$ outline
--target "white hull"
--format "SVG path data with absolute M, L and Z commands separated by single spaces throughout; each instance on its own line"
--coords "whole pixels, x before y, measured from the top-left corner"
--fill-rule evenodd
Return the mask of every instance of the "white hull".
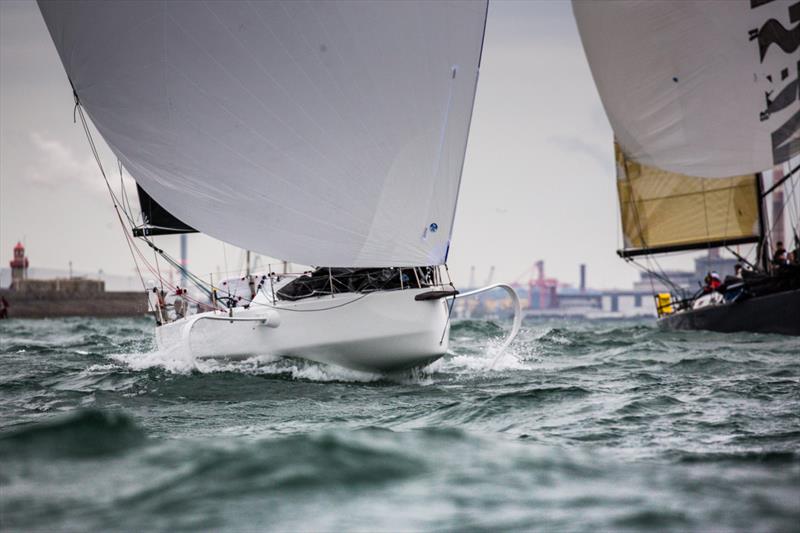
M 160 350 L 188 349 L 193 358 L 219 358 L 242 359 L 255 356 L 294 357 L 358 370 L 389 371 L 424 366 L 443 356 L 448 349 L 449 331 L 447 300 L 414 301 L 415 295 L 430 291 L 430 288 L 373 292 L 365 294 L 347 293 L 289 302 L 281 301 L 275 307 L 257 300 L 249 309 L 235 308 L 232 321 L 222 312 L 205 312 L 156 327 L 156 341 Z

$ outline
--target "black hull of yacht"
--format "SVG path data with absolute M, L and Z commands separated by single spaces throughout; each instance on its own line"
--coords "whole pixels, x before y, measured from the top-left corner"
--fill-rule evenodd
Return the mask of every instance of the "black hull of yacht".
M 800 336 L 800 288 L 751 298 L 736 302 L 693 310 L 681 311 L 658 319 L 659 328 L 666 330 L 706 330 L 729 333 L 740 332 L 773 333 L 787 335 Z

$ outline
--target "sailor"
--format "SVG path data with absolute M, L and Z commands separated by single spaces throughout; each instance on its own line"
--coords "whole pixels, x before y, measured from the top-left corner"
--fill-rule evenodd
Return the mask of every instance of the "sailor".
M 723 293 L 724 300 L 727 302 L 735 301 L 741 296 L 744 290 L 743 275 L 744 267 L 741 263 L 737 263 L 734 268 L 734 274 L 726 276 L 724 282 L 719 290 Z
M 176 319 L 184 318 L 186 314 L 186 303 L 182 296 L 186 291 L 177 286 L 176 291 L 176 296 L 174 300 L 173 305 L 175 311 Z
M 255 299 L 257 292 L 255 280 L 254 276 L 250 275 L 249 277 L 248 275 L 248 284 L 250 292 L 250 299 L 251 301 Z
M 737 263 L 734 268 L 734 274 L 726 276 L 723 284 L 726 289 L 730 286 L 736 284 L 743 281 L 743 266 L 741 263 Z
M 708 273 L 704 279 L 705 285 L 703 288 L 703 293 L 709 293 L 717 291 L 720 287 L 722 283 L 720 278 L 717 272 L 713 271 L 713 272 Z
M 156 295 L 157 293 L 157 304 L 159 309 L 160 315 L 162 318 L 163 322 L 168 322 L 168 316 L 166 312 L 166 294 L 164 290 L 157 290 Z
M 148 287 L 148 299 L 153 309 L 153 311 L 156 321 L 156 325 L 158 326 L 162 325 L 161 314 L 161 310 L 160 299 L 157 287 Z M 152 293 L 152 298 L 149 297 Z
M 786 250 L 783 245 L 782 241 L 778 241 L 776 244 L 776 248 L 772 260 L 773 265 L 777 266 L 786 264 Z

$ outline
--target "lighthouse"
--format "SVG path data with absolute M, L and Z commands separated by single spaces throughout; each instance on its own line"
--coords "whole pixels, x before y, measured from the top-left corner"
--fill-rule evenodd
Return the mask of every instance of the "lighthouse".
M 25 249 L 21 242 L 18 242 L 13 250 L 13 258 L 10 262 L 11 272 L 11 287 L 13 288 L 17 283 L 27 278 L 27 272 L 29 265 L 29 261 L 27 257 L 25 257 Z

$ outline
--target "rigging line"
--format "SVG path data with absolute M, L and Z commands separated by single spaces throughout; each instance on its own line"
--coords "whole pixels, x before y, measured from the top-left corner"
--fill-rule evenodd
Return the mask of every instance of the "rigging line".
M 179 265 L 177 261 L 164 252 L 163 249 L 157 247 L 154 242 L 147 239 L 147 238 L 143 236 L 139 238 L 154 250 L 154 255 L 159 254 L 169 264 L 181 272 L 186 274 L 189 279 L 203 292 L 210 293 L 204 286 L 206 284 L 196 276 L 187 270 L 183 269 L 181 265 Z M 163 283 L 166 281 L 160 273 L 160 269 L 157 271 L 152 268 L 137 246 L 136 249 L 143 262 L 157 279 L 161 282 L 162 289 L 163 291 Z M 126 232 L 125 234 L 127 238 L 133 242 L 133 238 Z M 158 265 L 157 260 L 156 256 L 156 265 Z
M 729 246 L 725 246 L 726 250 L 737 258 L 739 262 L 745 263 L 753 270 L 754 266 L 747 258 L 748 253 L 740 254 Z
M 187 278 L 199 289 L 210 296 L 212 286 L 188 270 L 184 268 L 173 258 L 153 243 L 145 238 L 142 238 L 150 247 L 174 268 L 183 274 L 186 274 Z M 159 278 L 163 283 L 164 279 L 159 275 Z M 206 289 L 207 284 L 211 289 Z
M 121 215 L 119 206 L 103 167 L 92 136 L 90 131 L 77 94 L 73 89 L 75 100 L 75 107 L 81 120 L 82 125 L 92 152 L 105 182 L 112 201 L 115 212 L 120 223 L 120 226 L 126 238 L 126 243 L 128 244 L 135 267 L 144 291 L 148 290 L 145 283 L 134 254 L 127 239 L 127 230 Z
M 651 294 L 656 295 L 655 286 L 652 276 L 656 276 L 664 285 L 681 294 L 682 290 L 670 280 L 666 273 L 659 263 L 656 258 L 649 254 L 645 256 L 648 264 L 647 270 L 651 275 L 648 280 L 651 286 Z M 634 187 L 630 184 L 632 201 L 631 202 L 635 222 L 639 231 L 639 236 L 644 248 L 648 248 L 641 222 L 637 205 L 637 203 L 633 197 Z M 623 160 L 623 167 L 625 174 L 625 179 L 630 183 L 627 172 L 627 165 L 625 160 Z M 656 272 L 656 269 L 652 268 L 653 263 L 660 273 Z
M 161 281 L 162 283 L 167 280 L 164 280 L 161 276 L 160 278 L 158 274 L 148 262 L 144 256 L 141 252 L 137 246 L 136 250 L 139 254 L 143 262 L 147 267 L 151 274 Z M 206 305 L 208 302 L 202 302 L 192 297 L 187 294 L 183 296 L 189 301 L 195 303 L 199 305 Z M 133 243 L 133 237 L 128 237 L 129 243 Z
M 685 292 L 684 288 L 673 283 L 666 273 L 662 274 L 654 270 L 648 266 L 647 267 L 638 263 L 634 258 L 625 258 L 625 260 L 643 272 L 650 274 L 650 283 L 653 294 L 656 294 L 654 288 L 653 278 L 655 278 L 664 284 L 664 285 L 669 287 L 677 293 L 683 295 Z
M 798 221 L 798 214 L 800 214 L 800 199 L 797 200 L 799 201 L 787 202 L 791 209 L 793 224 L 796 224 Z M 796 179 L 792 179 L 789 184 L 793 191 L 800 187 L 800 176 L 795 176 Z
M 683 298 L 685 298 L 686 290 L 682 287 L 676 285 L 668 278 L 651 269 L 640 264 L 633 258 L 627 258 L 625 260 L 641 271 L 655 277 L 664 284 L 671 287 L 675 292 Z M 653 286 L 652 278 L 650 279 L 651 287 Z
M 125 231 L 125 236 L 129 244 L 132 245 L 138 255 L 151 274 L 162 283 L 162 290 L 163 288 L 163 282 L 165 281 L 160 275 L 147 260 L 144 255 L 135 243 L 132 237 Z
M 783 217 L 781 216 L 786 209 L 787 204 L 793 199 L 796 188 L 792 185 L 791 191 L 784 199 L 781 209 L 778 213 L 773 213 L 773 217 L 774 221 L 769 231 L 770 235 L 776 228 L 779 222 L 783 222 Z M 785 180 L 781 180 L 782 184 Z M 790 184 L 794 184 L 791 181 Z
M 155 247 L 153 247 L 154 259 L 158 278 L 160 282 L 160 288 L 163 293 L 164 291 L 164 284 L 163 279 L 160 272 L 160 267 L 158 261 L 158 255 L 155 250 Z
M 789 202 L 787 203 L 789 211 L 790 223 L 795 241 L 795 246 L 800 245 L 800 242 L 797 242 L 798 238 L 798 222 L 800 222 L 800 211 L 798 210 L 798 206 L 796 202 Z M 798 186 L 793 179 L 790 183 L 792 188 L 794 189 Z
M 120 176 L 120 181 L 121 195 L 125 204 L 123 208 L 127 210 L 128 214 L 127 218 L 130 220 L 133 220 L 133 215 L 132 217 L 133 210 L 131 206 L 130 199 L 124 184 L 124 174 L 122 165 L 120 160 L 118 158 L 117 160 Z
M 157 277 L 161 282 L 166 281 L 162 278 L 159 278 L 156 272 L 150 264 L 149 264 L 141 253 L 141 252 L 137 247 L 137 251 L 142 259 L 143 263 L 145 264 L 152 275 Z M 183 296 L 189 301 L 195 303 L 199 305 L 206 305 L 208 302 L 202 302 L 192 297 L 187 294 Z M 129 242 L 133 244 L 133 239 L 129 237 Z
M 793 176 L 800 169 L 800 165 L 799 165 L 793 169 L 776 183 L 775 183 L 768 189 L 760 194 L 762 199 L 772 192 L 783 183 Z
M 153 246 L 156 251 L 161 255 L 161 257 L 182 274 L 185 274 L 187 278 L 197 285 L 201 290 L 205 290 L 204 287 L 206 282 L 185 268 L 175 259 L 161 249 Z
M 78 102 L 76 108 L 83 128 L 93 155 L 103 177 L 115 208 L 119 214 L 120 207 L 119 209 L 120 202 L 113 190 L 111 186 L 107 175 L 102 164 L 98 151 L 82 107 Z M 134 224 L 128 213 L 123 210 L 123 211 L 131 224 Z
M 627 165 L 623 154 L 622 165 L 625 178 L 628 183 L 630 188 L 631 206 L 633 213 L 635 222 L 639 231 L 639 237 L 645 249 L 647 245 L 641 223 L 636 202 L 634 196 L 633 186 L 630 182 L 627 171 Z M 649 280 L 651 287 L 651 294 L 655 294 L 655 287 L 651 276 Z M 649 265 L 650 258 L 647 254 L 646 259 Z M 619 183 L 616 184 L 619 188 Z

